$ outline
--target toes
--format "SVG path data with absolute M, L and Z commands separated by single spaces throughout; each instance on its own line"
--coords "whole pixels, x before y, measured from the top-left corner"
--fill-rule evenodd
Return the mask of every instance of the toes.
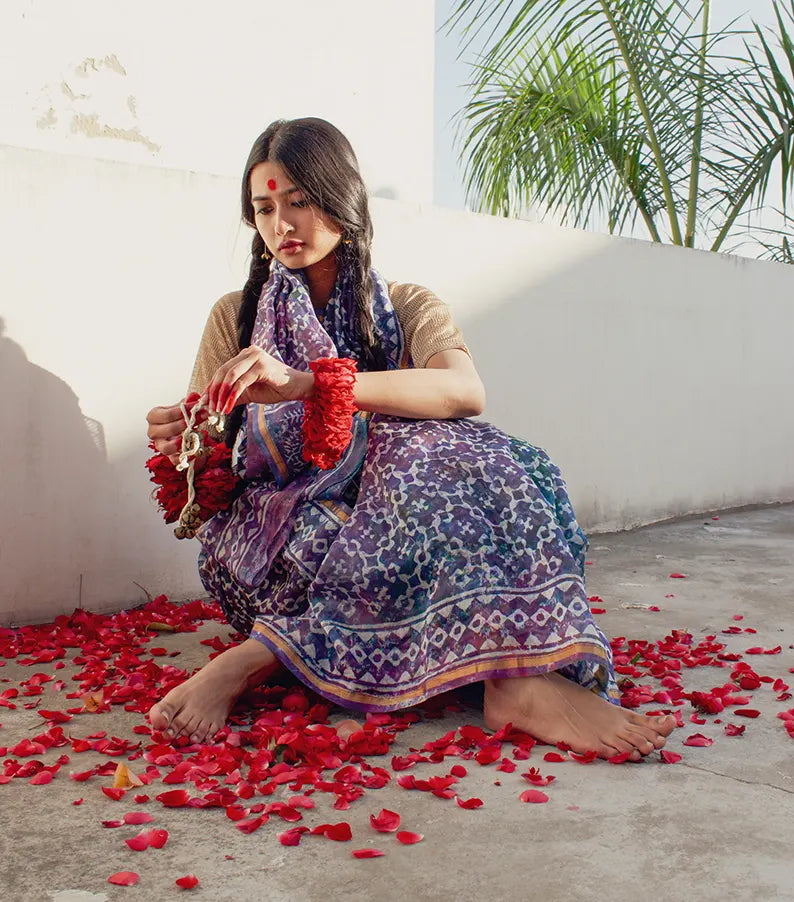
M 668 736 L 676 727 L 676 722 L 674 716 L 669 715 L 654 718 L 654 729 L 663 737 Z
M 648 755 L 653 751 L 655 747 L 653 742 L 646 736 L 639 733 L 631 733 L 626 736 L 628 741 L 632 743 L 633 747 L 640 752 L 641 755 Z
M 162 703 L 158 703 L 151 708 L 149 712 L 149 719 L 152 726 L 155 730 L 162 731 L 167 728 L 173 717 L 173 712 L 167 706 Z

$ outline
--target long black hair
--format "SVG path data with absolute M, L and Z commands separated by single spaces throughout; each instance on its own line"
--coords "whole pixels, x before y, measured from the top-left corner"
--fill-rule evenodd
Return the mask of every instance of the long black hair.
M 322 119 L 310 117 L 291 120 L 277 120 L 270 124 L 254 143 L 245 166 L 241 187 L 242 220 L 254 229 L 249 276 L 244 288 L 238 319 L 240 349 L 250 346 L 261 291 L 270 274 L 270 259 L 263 259 L 265 244 L 255 225 L 255 213 L 251 199 L 250 176 L 255 166 L 265 162 L 277 163 L 282 167 L 308 202 L 316 206 L 337 223 L 343 232 L 343 239 L 336 251 L 340 268 L 346 269 L 352 280 L 356 301 L 356 327 L 365 356 L 364 364 L 367 369 L 386 369 L 385 356 L 375 334 L 371 310 L 372 288 L 370 251 L 373 233 L 366 192 L 353 149 L 343 134 L 332 124 Z M 242 416 L 242 407 L 238 407 L 229 424 L 229 441 L 234 441 Z

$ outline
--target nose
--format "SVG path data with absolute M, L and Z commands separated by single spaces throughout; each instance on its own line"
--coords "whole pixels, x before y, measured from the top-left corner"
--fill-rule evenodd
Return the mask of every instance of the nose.
M 283 213 L 279 212 L 276 220 L 275 231 L 277 236 L 281 237 L 286 236 L 286 234 L 294 229 L 290 222 L 286 219 Z

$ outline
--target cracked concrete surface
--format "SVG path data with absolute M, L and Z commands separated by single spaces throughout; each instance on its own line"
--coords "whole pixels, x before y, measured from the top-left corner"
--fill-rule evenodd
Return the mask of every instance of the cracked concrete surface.
M 171 834 L 166 848 L 135 854 L 122 843 L 133 830 L 103 829 L 99 822 L 128 810 L 100 794 L 98 779 L 76 785 L 65 775 L 91 765 L 87 755 L 76 755 L 52 784 L 32 787 L 23 779 L 0 786 L 0 901 L 5 902 L 104 902 L 129 899 L 163 902 L 184 898 L 284 902 L 379 900 L 401 902 L 540 900 L 635 902 L 650 896 L 667 900 L 794 900 L 794 743 L 774 714 L 794 706 L 794 700 L 778 702 L 767 684 L 752 694 L 761 716 L 747 723 L 743 737 L 727 737 L 711 716 L 706 725 L 690 724 L 688 705 L 683 708 L 685 727 L 674 732 L 667 747 L 685 756 L 676 766 L 650 760 L 638 765 L 544 763 L 538 746 L 529 763 L 556 775 L 547 805 L 524 805 L 516 797 L 527 785 L 518 775 L 470 765 L 460 794 L 484 799 L 483 809 L 468 811 L 430 795 L 390 786 L 369 792 L 346 812 L 334 812 L 324 798 L 306 823 L 345 819 L 352 823 L 353 843 L 305 842 L 299 847 L 281 847 L 272 824 L 247 837 L 237 832 L 219 810 L 162 809 L 155 802 L 144 805 Z M 588 590 L 602 598 L 607 612 L 597 618 L 608 635 L 657 640 L 676 628 L 692 632 L 696 638 L 715 633 L 731 652 L 743 652 L 752 645 L 782 646 L 782 654 L 747 658 L 756 670 L 794 685 L 794 603 L 794 504 L 694 518 L 591 539 Z M 466 722 L 482 725 L 478 711 L 463 711 L 414 726 L 391 749 L 400 755 Z M 424 833 L 423 843 L 400 847 L 392 836 L 372 833 L 367 818 L 384 807 L 401 812 L 404 828 Z M 34 711 L 0 709 L 0 745 L 11 745 L 42 727 Z M 180 666 L 199 666 L 208 652 L 198 639 L 225 630 L 211 623 L 197 634 L 162 636 L 162 644 L 181 651 Z M 683 674 L 687 689 L 708 689 L 726 681 L 730 671 L 699 666 Z M 95 724 L 112 735 L 128 736 L 140 717 L 115 709 Z M 30 676 L 30 670 L 10 661 L 0 671 L 0 690 Z M 142 875 L 134 888 L 108 885 L 109 873 L 130 869 Z M 384 858 L 354 861 L 349 850 L 370 845 L 386 850 Z M 202 884 L 188 895 L 174 886 L 175 877 L 196 872 Z M 722 635 L 736 613 L 745 615 L 740 625 L 757 629 L 757 634 Z M 711 748 L 684 747 L 682 740 L 695 731 L 714 738 Z M 417 765 L 416 777 L 449 771 L 447 765 Z M 42 705 L 67 707 L 59 695 L 46 693 Z M 624 605 L 659 605 L 659 612 Z M 77 808 L 70 803 L 81 795 L 87 801 Z M 672 572 L 685 573 L 687 579 L 669 579 Z

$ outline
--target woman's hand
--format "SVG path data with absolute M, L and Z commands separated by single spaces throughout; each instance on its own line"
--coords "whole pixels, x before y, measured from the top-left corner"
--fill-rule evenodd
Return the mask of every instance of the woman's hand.
M 293 369 L 256 346 L 250 346 L 219 368 L 206 391 L 208 409 L 228 415 L 236 405 L 248 403 L 269 404 L 292 400 L 304 400 L 312 396 L 314 380 L 313 374 Z
M 148 431 L 148 438 L 152 440 L 156 450 L 166 455 L 173 463 L 177 462 L 181 445 L 181 437 L 186 425 L 180 404 L 169 406 L 159 406 L 154 408 L 147 413 Z M 200 398 L 199 393 L 190 393 L 183 401 L 189 412 Z M 202 411 L 198 420 L 206 419 L 206 412 Z

